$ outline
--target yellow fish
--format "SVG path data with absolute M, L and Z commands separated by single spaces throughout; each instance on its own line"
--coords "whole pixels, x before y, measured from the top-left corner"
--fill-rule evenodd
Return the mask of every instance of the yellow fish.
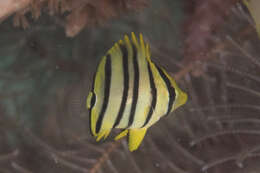
M 128 135 L 128 142 L 129 150 L 133 151 L 137 149 L 141 143 L 145 135 L 148 128 L 156 122 L 163 116 L 168 114 L 183 104 L 187 101 L 187 94 L 183 92 L 165 70 L 151 61 L 149 45 L 144 42 L 142 34 L 141 33 L 139 42 L 133 32 L 131 35 L 131 41 L 127 35 L 113 46 L 101 60 L 98 66 L 94 79 L 92 90 L 89 94 L 87 100 L 87 107 L 90 112 L 90 129 L 92 134 L 96 139 L 98 141 L 103 138 L 105 139 L 113 128 L 124 129 L 115 139 L 116 140 Z

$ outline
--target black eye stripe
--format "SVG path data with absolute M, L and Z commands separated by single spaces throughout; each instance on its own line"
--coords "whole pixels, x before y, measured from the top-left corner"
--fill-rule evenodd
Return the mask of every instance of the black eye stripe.
M 94 92 L 92 92 L 92 95 L 90 104 L 90 108 L 91 110 L 94 106 L 96 102 L 96 96 Z

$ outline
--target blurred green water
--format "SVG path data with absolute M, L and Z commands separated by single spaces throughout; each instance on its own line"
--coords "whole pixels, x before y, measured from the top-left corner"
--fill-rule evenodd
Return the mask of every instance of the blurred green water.
M 128 34 L 133 31 L 137 33 L 142 32 L 146 38 L 153 43 L 165 47 L 169 46 L 177 54 L 172 56 L 179 56 L 180 37 L 180 25 L 183 18 L 182 6 L 181 1 L 165 1 L 164 3 L 152 0 L 149 7 L 137 13 L 132 13 L 126 16 L 109 21 L 103 26 L 88 27 L 74 38 L 66 38 L 64 32 L 63 28 L 55 23 L 55 17 L 51 18 L 45 15 L 41 16 L 39 20 L 35 21 L 30 21 L 31 25 L 29 29 L 14 28 L 10 19 L 1 24 L 0 31 L 0 69 L 1 75 L 0 88 L 0 92 L 3 98 L 0 103 L 4 109 L 7 116 L 18 118 L 25 123 L 28 128 L 39 128 L 40 125 L 46 113 L 48 105 L 55 104 L 55 95 L 58 90 L 69 84 L 79 82 L 82 80 L 82 74 L 88 73 L 85 78 L 91 77 L 97 62 L 114 43 L 116 41 L 122 38 L 124 34 Z M 26 16 L 30 19 L 30 13 Z
M 161 120 L 149 129 L 146 137 L 137 152 L 129 153 L 125 140 L 116 145 L 111 138 L 100 143 L 96 143 L 89 133 L 88 120 L 88 113 L 85 107 L 85 102 L 96 67 L 100 59 L 112 45 L 126 34 L 142 32 L 145 40 L 151 45 L 152 57 L 155 62 L 165 67 L 172 74 L 182 69 L 177 64 L 183 59 L 183 30 L 182 25 L 186 17 L 183 10 L 183 0 L 173 0 L 158 1 L 152 0 L 148 7 L 138 12 L 115 18 L 100 26 L 92 26 L 85 29 L 74 38 L 66 38 L 61 17 L 55 16 L 42 15 L 37 21 L 32 21 L 28 13 L 31 26 L 25 30 L 13 27 L 11 18 L 0 24 L 0 153 L 0 172 L 20 172 L 24 171 L 42 173 L 51 172 L 55 173 L 60 172 L 72 173 L 79 172 L 90 172 L 97 167 L 96 172 L 132 173 L 139 172 L 155 173 L 159 172 L 188 173 L 201 173 L 203 168 L 210 173 L 229 172 L 247 172 L 259 170 L 258 161 L 255 157 L 247 162 L 242 170 L 235 164 L 236 160 L 230 160 L 226 163 L 227 158 L 235 158 L 255 146 L 259 145 L 259 135 L 256 135 L 260 128 L 257 120 L 259 113 L 258 109 L 259 97 L 252 94 L 249 89 L 258 91 L 257 75 L 260 67 L 250 60 L 233 45 L 227 42 L 223 35 L 233 37 L 252 57 L 258 57 L 257 38 L 253 33 L 248 34 L 246 39 L 233 36 L 238 35 L 242 27 L 248 25 L 244 18 L 238 15 L 237 9 L 233 8 L 234 13 L 223 24 L 224 31 L 220 29 L 212 38 L 222 45 L 222 50 L 217 50 L 211 61 L 203 62 L 197 68 L 202 73 L 196 76 L 191 73 L 186 74 L 178 83 L 189 95 L 189 99 L 186 105 L 169 116 Z M 20 151 L 17 157 L 2 157 L 14 151 Z M 248 123 L 248 117 L 257 122 Z M 245 118 L 245 120 L 235 121 L 239 118 Z M 247 74 L 255 75 L 250 79 Z M 248 132 L 244 134 L 237 131 Z

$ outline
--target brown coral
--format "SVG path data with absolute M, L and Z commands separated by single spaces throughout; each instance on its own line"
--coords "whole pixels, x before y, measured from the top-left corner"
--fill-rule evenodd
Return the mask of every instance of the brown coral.
M 211 43 L 212 39 L 212 35 L 214 31 L 222 25 L 224 21 L 224 17 L 230 13 L 230 8 L 239 0 L 232 0 L 228 1 L 224 0 L 210 0 L 212 1 L 204 0 L 195 0 L 197 1 L 187 2 L 189 6 L 188 10 L 191 14 L 185 24 L 185 31 L 186 35 L 185 46 L 185 55 L 186 61 L 194 60 L 198 60 L 207 58 L 206 55 L 207 50 L 213 45 Z
M 49 15 L 62 15 L 66 12 L 68 13 L 63 19 L 66 24 L 64 25 L 66 32 L 66 36 L 72 37 L 79 33 L 86 25 L 90 26 L 96 24 L 101 24 L 110 19 L 120 15 L 125 14 L 131 11 L 135 11 L 144 8 L 147 4 L 147 0 L 134 0 L 130 1 L 126 0 L 102 0 L 98 1 L 80 0 L 23 0 L 19 1 L 13 0 L 8 0 L 2 1 L 0 3 L 1 10 L 0 15 L 0 21 L 5 20 L 9 15 L 15 14 L 14 21 L 14 26 L 21 26 L 26 29 L 29 25 L 27 21 L 23 15 L 31 12 L 33 18 L 36 19 L 41 15 L 42 9 L 47 8 Z

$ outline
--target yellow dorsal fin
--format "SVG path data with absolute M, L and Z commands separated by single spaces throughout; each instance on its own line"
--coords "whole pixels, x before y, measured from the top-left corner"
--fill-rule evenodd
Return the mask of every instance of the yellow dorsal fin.
M 143 36 L 140 32 L 139 36 L 140 40 L 140 50 L 142 54 L 142 55 L 146 56 L 146 52 L 145 45 L 143 38 Z
M 137 47 L 139 47 L 139 45 L 136 37 L 134 33 L 132 31 L 131 35 L 133 44 Z
M 135 32 L 131 32 L 131 41 L 130 40 L 128 36 L 129 35 L 125 35 L 123 40 L 119 40 L 119 41 L 115 43 L 113 47 L 109 49 L 108 54 L 111 54 L 112 58 L 113 57 L 119 54 L 117 53 L 120 52 L 120 48 L 119 45 L 125 45 L 129 47 L 132 47 L 131 42 L 132 40 L 132 42 L 138 50 L 137 51 L 141 52 L 143 56 L 149 56 L 150 58 L 150 53 L 149 46 L 148 44 L 144 42 L 143 37 L 144 36 L 140 33 L 139 37 L 139 41 L 134 33 Z
M 141 128 L 143 129 L 130 129 L 129 132 L 129 143 L 128 141 L 129 150 L 132 151 L 136 150 L 140 145 L 145 135 L 147 130 L 146 128 Z
M 145 54 L 148 61 L 151 62 L 151 57 L 150 48 L 149 44 L 146 44 L 145 50 Z
M 248 8 L 249 4 L 248 0 L 243 0 L 243 2 Z
M 124 41 L 126 44 L 126 46 L 131 47 L 131 42 L 128 36 L 126 34 L 124 37 Z

